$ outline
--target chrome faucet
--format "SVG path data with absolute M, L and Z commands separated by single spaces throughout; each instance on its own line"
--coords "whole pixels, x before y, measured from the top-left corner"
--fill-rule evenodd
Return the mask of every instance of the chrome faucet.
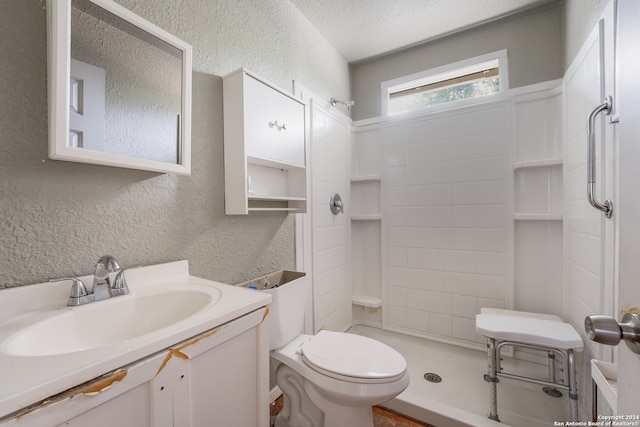
M 92 290 L 94 297 L 94 301 L 97 301 L 109 298 L 113 296 L 112 291 L 112 286 L 109 277 L 109 273 L 115 272 L 120 270 L 120 266 L 117 260 L 113 256 L 105 255 L 100 258 L 96 264 Z
M 77 306 L 117 296 L 129 294 L 129 290 L 124 275 L 125 269 L 121 269 L 119 263 L 113 256 L 105 255 L 100 258 L 96 264 L 92 290 L 89 292 L 83 282 L 77 278 L 52 279 L 51 281 L 73 280 L 70 294 L 67 305 L 70 306 Z M 112 284 L 109 278 L 109 273 L 118 272 L 115 276 Z

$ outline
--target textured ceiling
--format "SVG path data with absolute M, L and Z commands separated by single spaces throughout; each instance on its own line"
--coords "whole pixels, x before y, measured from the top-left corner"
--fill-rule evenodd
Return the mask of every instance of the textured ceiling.
M 559 0 L 290 0 L 309 20 L 317 29 L 344 57 L 350 63 L 404 48 L 505 16 L 558 1 Z

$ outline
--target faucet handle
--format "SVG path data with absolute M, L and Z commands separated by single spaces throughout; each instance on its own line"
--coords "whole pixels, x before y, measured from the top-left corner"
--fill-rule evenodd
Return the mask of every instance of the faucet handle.
M 83 282 L 79 279 L 75 278 L 71 278 L 72 284 L 70 295 L 67 304 L 69 306 L 76 306 L 85 304 L 94 301 L 94 294 L 89 294 Z
M 78 298 L 86 296 L 89 294 L 84 284 L 80 279 L 74 278 L 70 278 L 71 281 L 72 279 L 72 285 L 70 294 L 70 298 Z
M 58 282 L 67 280 L 71 280 L 72 284 L 69 298 L 67 304 L 69 306 L 77 306 L 85 304 L 93 301 L 94 297 L 93 295 L 88 293 L 87 288 L 81 280 L 77 278 L 62 278 L 58 279 L 53 279 L 49 282 Z
M 129 291 L 128 287 L 124 273 L 127 269 L 122 269 L 115 276 L 113 285 L 111 287 L 111 296 L 128 295 Z

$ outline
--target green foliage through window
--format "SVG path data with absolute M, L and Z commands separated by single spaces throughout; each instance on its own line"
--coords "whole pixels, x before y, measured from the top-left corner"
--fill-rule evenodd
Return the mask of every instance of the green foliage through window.
M 480 97 L 500 92 L 500 83 L 498 66 L 490 69 L 472 73 L 465 75 L 415 86 L 389 93 L 388 112 L 394 114 L 419 109 L 430 106 L 443 104 L 456 101 Z

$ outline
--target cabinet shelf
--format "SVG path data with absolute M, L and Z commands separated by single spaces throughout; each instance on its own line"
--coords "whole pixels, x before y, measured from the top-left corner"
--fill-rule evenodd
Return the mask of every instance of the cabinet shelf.
M 286 208 L 282 207 L 284 208 L 248 208 L 249 213 L 250 212 L 299 212 L 300 210 L 301 209 L 293 208 Z
M 273 159 L 261 157 L 247 155 L 247 163 L 252 164 L 269 167 L 271 168 L 291 170 L 291 169 L 295 170 L 297 169 L 304 170 L 305 166 L 301 165 Z
M 272 201 L 306 201 L 306 198 L 302 197 L 277 196 L 263 195 L 249 195 L 248 200 Z
M 514 213 L 514 220 L 535 220 L 539 221 L 558 220 L 564 219 L 562 213 Z

